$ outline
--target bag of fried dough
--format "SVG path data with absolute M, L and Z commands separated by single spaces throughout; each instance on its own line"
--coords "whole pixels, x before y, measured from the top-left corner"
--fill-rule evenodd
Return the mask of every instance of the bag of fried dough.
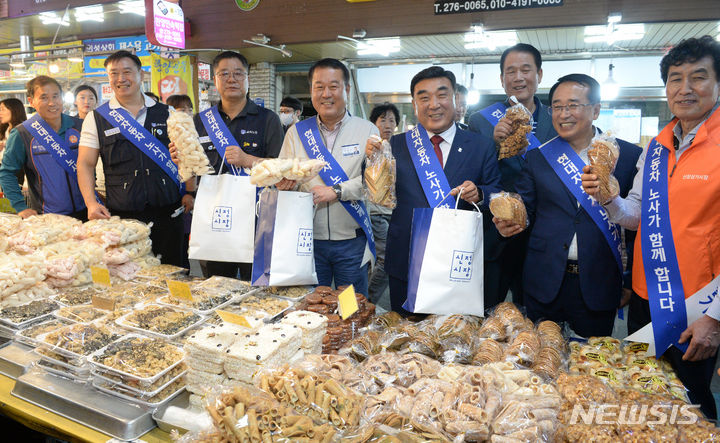
M 608 201 L 619 195 L 620 190 L 618 180 L 612 175 L 619 157 L 619 146 L 615 138 L 607 134 L 599 134 L 594 137 L 591 143 L 588 153 L 589 162 L 592 167 L 592 173 L 596 175 L 599 182 L 598 194 L 594 197 L 596 201 L 603 203 Z
M 521 197 L 521 196 L 515 193 L 501 192 L 490 194 L 490 200 L 489 207 L 492 214 L 499 219 L 509 221 L 524 227 L 527 227 L 528 221 L 526 209 Z
M 389 208 L 394 209 L 396 205 L 395 183 L 396 179 L 396 165 L 394 157 L 392 155 L 391 146 L 387 140 L 382 140 L 383 150 L 374 152 L 367 160 L 364 175 L 364 184 L 366 198 L 371 202 L 377 205 Z M 375 136 L 370 136 L 376 138 L 379 142 L 379 137 Z
M 170 115 L 167 121 L 168 136 L 175 146 L 177 150 L 178 162 L 178 172 L 184 182 L 194 176 L 199 176 L 213 173 L 214 169 L 212 168 L 199 140 L 199 136 L 195 128 L 192 117 L 184 112 L 170 110 Z
M 279 182 L 284 178 L 302 183 L 308 181 L 317 176 L 327 163 L 316 159 L 301 160 L 296 158 L 272 158 L 270 159 L 265 159 L 254 164 L 250 172 L 250 183 L 262 187 L 271 186 Z
M 510 121 L 511 127 L 510 134 L 499 142 L 499 160 L 524 154 L 529 146 L 529 142 L 526 135 L 532 131 L 532 113 L 513 97 L 509 97 L 511 102 L 515 102 L 518 104 L 508 107 L 504 116 Z

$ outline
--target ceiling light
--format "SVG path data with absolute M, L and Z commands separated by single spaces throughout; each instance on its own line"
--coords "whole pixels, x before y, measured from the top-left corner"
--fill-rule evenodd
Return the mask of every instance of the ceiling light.
M 11 61 L 9 64 L 9 66 L 15 68 L 23 69 L 25 68 L 25 64 L 23 62 L 17 61 Z
M 80 7 L 76 8 L 74 12 L 76 20 L 80 22 L 84 21 L 88 21 L 103 22 L 104 18 L 103 5 L 94 5 L 92 6 Z
M 55 74 L 59 73 L 60 69 L 58 64 L 54 62 L 48 66 L 48 69 L 51 74 Z
M 474 62 L 472 68 L 473 72 L 471 72 L 470 79 L 469 90 L 466 99 L 467 106 L 472 106 L 478 103 L 480 99 L 480 91 L 475 88 L 474 83 Z
M 584 39 L 585 43 L 606 43 L 612 46 L 616 41 L 638 40 L 643 38 L 645 34 L 644 24 L 618 24 L 621 19 L 621 14 L 614 13 L 608 16 L 608 24 L 605 26 L 586 26 L 584 31 L 585 37 Z
M 68 91 L 66 92 L 65 92 L 63 96 L 63 100 L 65 103 L 72 104 L 74 101 L 74 95 L 72 92 Z
M 380 39 L 371 39 L 357 42 L 357 55 L 370 55 L 375 54 L 385 56 L 387 56 L 391 53 L 398 52 L 402 48 L 399 36 L 394 38 Z
M 141 16 L 145 16 L 145 5 L 144 0 L 124 0 L 117 3 L 120 8 L 120 12 L 124 14 L 133 13 Z
M 41 19 L 42 24 L 46 25 L 51 24 L 59 24 L 63 26 L 69 26 L 69 21 L 67 17 L 63 13 L 63 17 L 59 16 L 54 12 L 43 12 L 39 14 L 40 21 Z
M 76 56 L 70 56 L 66 59 L 70 62 L 75 63 L 81 63 L 84 61 L 82 57 Z
M 499 47 L 507 47 L 512 46 L 517 43 L 517 33 L 514 31 L 503 31 L 485 32 L 482 25 L 473 25 L 473 32 L 465 34 L 464 38 L 465 44 L 465 49 L 476 49 L 485 48 L 490 50 L 494 50 Z
M 613 72 L 614 66 L 611 62 L 609 65 L 609 70 L 607 79 L 603 83 L 601 87 L 601 97 L 603 101 L 610 101 L 614 100 L 618 97 L 620 89 L 620 85 L 615 81 L 613 77 Z

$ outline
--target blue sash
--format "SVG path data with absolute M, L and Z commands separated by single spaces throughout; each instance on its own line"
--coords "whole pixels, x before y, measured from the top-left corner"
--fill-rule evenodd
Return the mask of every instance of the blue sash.
M 451 189 L 449 183 L 437 157 L 434 152 L 434 148 L 428 136 L 427 132 L 422 125 L 418 123 L 414 129 L 406 132 L 406 143 L 417 174 L 430 208 L 435 208 L 440 206 L 447 198 L 450 194 Z M 450 203 L 444 203 L 441 207 L 447 208 L 451 207 Z
M 669 150 L 653 139 L 648 147 L 643 174 L 643 184 L 641 210 L 641 247 L 656 350 L 658 357 L 672 344 L 685 351 L 689 343 L 681 345 L 677 343 L 681 334 L 687 327 L 687 318 L 685 297 L 674 244 L 668 204 L 668 164 Z
M 540 151 L 566 187 L 590 216 L 605 238 L 616 260 L 621 276 L 623 272 L 621 256 L 621 232 L 617 225 L 609 221 L 608 215 L 604 208 L 595 202 L 583 189 L 581 183 L 581 170 L 586 165 L 568 143 L 558 136 L 543 145 Z
M 503 118 L 507 109 L 504 103 L 498 102 L 490 106 L 479 111 L 494 128 L 502 117 Z M 527 139 L 529 143 L 527 151 L 541 146 L 541 143 L 532 131 L 527 134 Z
M 146 129 L 135 120 L 125 109 L 121 108 L 111 109 L 108 102 L 95 109 L 99 114 L 114 127 L 120 130 L 121 134 L 140 150 L 144 154 L 154 161 L 176 184 L 179 188 L 182 182 L 178 172 L 178 168 L 172 161 L 167 147 L 158 140 Z
M 347 175 L 337 161 L 325 146 L 317 124 L 317 118 L 310 118 L 297 122 L 295 125 L 302 144 L 309 158 L 317 159 L 328 163 L 318 174 L 327 186 L 332 186 L 348 180 Z M 351 201 L 339 201 L 343 206 L 364 231 L 368 244 L 368 246 L 374 257 L 376 256 L 375 242 L 369 216 L 364 203 L 358 199 Z
M 28 131 L 35 141 L 39 143 L 67 173 L 73 176 L 77 175 L 77 150 L 72 150 L 71 147 L 77 145 L 78 140 L 71 144 L 69 144 L 56 133 L 40 115 L 36 113 L 33 117 L 21 123 Z
M 228 146 L 240 146 L 223 120 L 218 111 L 217 106 L 213 106 L 199 114 L 204 127 L 214 146 L 223 160 L 225 156 L 225 148 Z M 233 175 L 247 175 L 243 169 L 231 167 L 230 169 Z M 222 171 L 217 172 L 222 174 Z

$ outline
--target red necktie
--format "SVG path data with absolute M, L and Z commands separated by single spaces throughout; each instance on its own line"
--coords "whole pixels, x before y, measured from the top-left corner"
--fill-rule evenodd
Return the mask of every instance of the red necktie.
M 435 153 L 440 163 L 442 169 L 443 167 L 444 169 L 443 160 L 443 156 L 442 152 L 440 148 L 440 143 L 444 141 L 442 137 L 438 135 L 434 135 L 430 139 L 433 145 Z

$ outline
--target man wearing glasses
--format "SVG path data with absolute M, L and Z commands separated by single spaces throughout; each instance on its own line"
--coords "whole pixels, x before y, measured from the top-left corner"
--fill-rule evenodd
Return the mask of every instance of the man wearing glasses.
M 584 337 L 611 335 L 615 313 L 620 304 L 623 282 L 623 270 L 619 227 L 608 224 L 606 212 L 583 191 L 580 181 L 581 170 L 588 162 L 588 152 L 593 138 L 600 131 L 592 125 L 600 111 L 600 86 L 593 78 L 583 74 L 571 74 L 560 78 L 550 91 L 549 96 L 552 123 L 559 136 L 527 153 L 521 174 L 516 183 L 516 189 L 525 203 L 530 223 L 528 227 L 494 218 L 494 222 L 502 237 L 510 237 L 529 229 L 529 240 L 523 273 L 523 287 L 528 317 L 534 321 L 543 318 L 558 322 L 566 320 L 577 334 Z M 626 196 L 632 186 L 636 162 L 641 152 L 639 147 L 618 139 L 620 152 L 614 174 L 619 183 L 620 195 Z
M 252 167 L 254 163 L 265 158 L 277 158 L 283 142 L 284 132 L 278 115 L 271 111 L 255 104 L 248 96 L 249 81 L 248 77 L 249 63 L 243 55 L 234 51 L 224 51 L 213 59 L 214 82 L 221 99 L 218 105 L 197 114 L 194 119 L 201 143 L 216 173 L 230 172 L 230 164 L 238 170 Z M 207 272 L 210 276 L 217 275 L 236 278 L 239 270 L 242 279 L 250 280 L 252 268 L 251 264 L 244 264 L 208 261 Z M 225 154 L 225 166 L 219 171 Z
M 88 219 L 101 219 L 116 215 L 122 218 L 131 218 L 153 224 L 151 235 L 153 253 L 161 255 L 161 262 L 180 266 L 182 262 L 183 218 L 178 216 L 183 212 L 180 191 L 181 183 L 176 166 L 172 163 L 167 146 L 170 142 L 167 133 L 168 106 L 144 95 L 141 90 L 142 78 L 142 63 L 137 56 L 122 49 L 109 56 L 104 63 L 113 93 L 111 100 L 87 114 L 83 123 L 79 144 L 77 172 L 79 186 L 88 211 Z M 102 158 L 106 189 L 106 205 L 100 204 L 95 195 L 95 170 L 98 158 Z

